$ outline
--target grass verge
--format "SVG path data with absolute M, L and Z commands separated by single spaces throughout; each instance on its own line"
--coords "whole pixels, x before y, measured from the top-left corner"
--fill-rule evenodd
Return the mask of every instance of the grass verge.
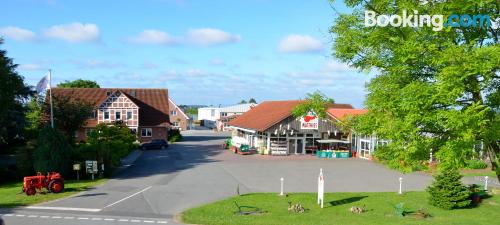
M 307 225 L 314 224 L 318 225 L 325 224 L 447 224 L 473 224 L 477 225 L 484 224 L 492 224 L 492 221 L 500 221 L 500 196 L 496 195 L 483 200 L 480 206 L 474 208 L 450 210 L 443 210 L 427 204 L 428 193 L 424 192 L 409 192 L 399 195 L 395 193 L 381 192 L 377 193 L 325 193 L 325 206 L 321 210 L 316 203 L 317 195 L 313 193 L 293 193 L 286 197 L 281 197 L 274 193 L 261 193 L 241 195 L 188 210 L 182 214 L 183 223 L 211 225 L 228 225 L 232 224 L 245 225 L 265 225 L 269 224 L 278 225 L 282 224 Z M 420 219 L 410 214 L 404 217 L 396 215 L 394 205 L 404 201 L 404 208 L 410 212 L 422 209 L 431 214 L 431 218 Z M 240 215 L 236 213 L 237 209 L 234 203 L 235 201 L 240 205 L 257 207 L 268 212 L 263 214 L 249 215 Z M 288 201 L 294 203 L 300 203 L 309 210 L 302 214 L 288 213 Z M 348 210 L 353 206 L 365 206 L 368 211 L 361 214 L 353 214 Z
M 37 192 L 37 194 L 33 196 L 26 196 L 22 191 L 23 182 L 14 182 L 0 185 L 0 208 L 9 208 L 13 207 L 30 205 L 57 199 L 69 196 L 89 189 L 96 185 L 103 183 L 107 179 L 102 179 L 98 180 L 82 180 L 78 181 L 74 180 L 65 181 L 65 188 L 64 192 L 57 194 L 51 193 L 47 193 L 45 189 L 41 192 Z

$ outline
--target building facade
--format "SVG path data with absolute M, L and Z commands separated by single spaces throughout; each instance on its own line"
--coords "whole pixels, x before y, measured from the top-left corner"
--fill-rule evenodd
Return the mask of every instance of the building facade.
M 88 137 L 89 133 L 94 130 L 97 124 L 106 123 L 113 123 L 119 120 L 126 125 L 130 130 L 136 134 L 139 142 L 147 142 L 154 139 L 163 139 L 167 140 L 168 130 L 170 127 L 168 89 L 131 89 L 109 88 L 51 88 L 53 96 L 67 96 L 74 99 L 91 103 L 95 107 L 92 113 L 86 121 L 84 126 L 76 132 L 75 136 L 77 141 L 85 141 Z
M 245 104 L 241 104 L 225 107 L 206 107 L 198 109 L 198 120 L 202 121 L 203 126 L 210 128 L 215 128 L 218 130 L 225 130 L 224 122 L 220 123 L 220 118 L 232 119 L 231 116 L 240 115 L 246 112 L 256 106 L 258 104 L 252 103 Z M 217 125 L 224 125 L 221 127 Z
M 171 128 L 175 129 L 184 130 L 188 130 L 193 129 L 193 121 L 181 108 L 176 105 L 174 101 L 170 98 L 169 97 L 169 102 L 170 118 Z

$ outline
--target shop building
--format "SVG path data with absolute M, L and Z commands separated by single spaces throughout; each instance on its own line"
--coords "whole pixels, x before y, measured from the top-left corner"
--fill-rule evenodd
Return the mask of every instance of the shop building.
M 276 155 L 295 155 L 316 154 L 320 151 L 332 151 L 347 152 L 352 156 L 357 156 L 369 159 L 375 147 L 376 138 L 372 137 L 356 136 L 352 130 L 342 131 L 338 125 L 347 117 L 366 113 L 365 109 L 355 109 L 349 104 L 331 104 L 327 112 L 328 118 L 320 119 L 313 115 L 308 115 L 302 118 L 295 118 L 292 114 L 292 110 L 304 100 L 292 100 L 290 101 L 269 101 L 263 102 L 251 110 L 232 120 L 229 124 L 233 130 L 232 138 L 236 145 L 245 144 L 254 149 L 261 154 Z M 363 155 L 355 154 L 359 152 Z

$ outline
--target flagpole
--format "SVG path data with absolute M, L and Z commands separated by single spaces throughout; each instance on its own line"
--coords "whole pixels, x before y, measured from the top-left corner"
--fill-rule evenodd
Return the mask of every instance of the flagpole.
M 51 69 L 49 69 L 49 93 L 50 109 L 50 115 L 51 123 L 51 127 L 54 128 L 54 125 L 53 110 L 52 97 L 51 82 L 52 81 L 51 76 Z

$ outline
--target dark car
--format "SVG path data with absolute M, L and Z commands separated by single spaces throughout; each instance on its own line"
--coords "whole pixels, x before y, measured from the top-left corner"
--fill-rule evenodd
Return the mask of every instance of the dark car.
M 141 148 L 142 150 L 153 149 L 164 149 L 168 147 L 168 142 L 165 140 L 161 139 L 157 139 L 146 143 L 141 144 Z

